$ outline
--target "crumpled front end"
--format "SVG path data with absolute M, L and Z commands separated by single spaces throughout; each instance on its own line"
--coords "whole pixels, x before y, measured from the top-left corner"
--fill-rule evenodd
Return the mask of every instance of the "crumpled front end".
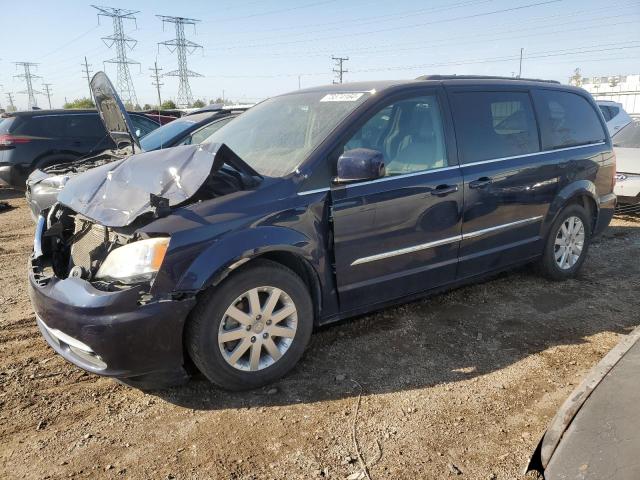
M 152 293 L 153 279 L 142 279 L 131 283 L 96 278 L 97 271 L 113 250 L 140 240 L 138 233 L 104 227 L 63 206 L 56 205 L 39 219 L 29 273 L 29 292 L 40 330 L 49 344 L 67 360 L 92 373 L 120 378 L 128 378 L 157 373 L 163 373 L 174 378 L 185 377 L 182 332 L 185 321 L 195 302 L 195 297 Z

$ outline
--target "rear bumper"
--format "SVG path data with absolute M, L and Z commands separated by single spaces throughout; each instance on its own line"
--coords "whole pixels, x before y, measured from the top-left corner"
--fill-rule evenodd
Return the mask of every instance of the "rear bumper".
M 632 174 L 619 174 L 614 188 L 614 192 L 618 197 L 619 203 L 631 204 L 640 203 L 640 175 Z
M 195 299 L 155 301 L 144 304 L 139 303 L 140 291 L 136 288 L 115 292 L 104 292 L 93 287 L 90 283 L 78 278 L 59 279 L 55 278 L 42 282 L 30 270 L 29 279 L 29 293 L 37 318 L 38 325 L 45 339 L 53 349 L 67 360 L 85 370 L 100 375 L 119 378 L 128 378 L 154 373 L 166 372 L 173 374 L 184 369 L 182 334 L 185 321 L 195 303 Z
M 599 198 L 599 211 L 596 224 L 594 230 L 594 235 L 598 234 L 605 230 L 610 223 L 613 217 L 617 200 L 615 193 L 610 193 Z

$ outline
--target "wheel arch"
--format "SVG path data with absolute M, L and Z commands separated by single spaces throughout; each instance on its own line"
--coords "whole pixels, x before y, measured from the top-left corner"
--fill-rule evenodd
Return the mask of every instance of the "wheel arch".
M 592 181 L 582 180 L 570 184 L 564 187 L 556 196 L 549 209 L 544 222 L 544 234 L 545 236 L 562 210 L 568 205 L 576 203 L 585 208 L 592 219 L 591 229 L 593 233 L 596 226 L 599 213 L 599 205 L 598 205 L 596 188 Z
M 192 263 L 192 267 L 184 274 L 179 282 L 177 290 L 200 292 L 220 284 L 230 275 L 239 270 L 247 268 L 258 260 L 268 260 L 287 267 L 299 276 L 307 287 L 313 303 L 314 313 L 314 325 L 319 320 L 322 303 L 322 286 L 317 267 L 319 261 L 315 243 L 298 231 L 282 227 L 262 227 L 241 233 L 215 243 L 199 255 Z

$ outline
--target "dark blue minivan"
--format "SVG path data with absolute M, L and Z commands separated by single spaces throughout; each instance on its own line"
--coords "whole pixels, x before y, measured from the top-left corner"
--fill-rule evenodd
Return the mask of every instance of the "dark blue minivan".
M 39 217 L 30 272 L 30 295 L 43 336 L 60 355 L 89 372 L 118 378 L 142 388 L 185 380 L 192 365 L 217 385 L 229 389 L 253 388 L 272 382 L 290 370 L 301 357 L 314 327 L 450 288 L 517 265 L 535 261 L 545 276 L 558 281 L 574 276 L 583 264 L 591 238 L 609 225 L 616 201 L 614 193 L 615 158 L 602 114 L 586 91 L 547 81 L 485 77 L 428 76 L 414 80 L 333 85 L 298 91 L 266 100 L 214 133 L 205 143 L 134 155 L 71 178 L 53 206 Z

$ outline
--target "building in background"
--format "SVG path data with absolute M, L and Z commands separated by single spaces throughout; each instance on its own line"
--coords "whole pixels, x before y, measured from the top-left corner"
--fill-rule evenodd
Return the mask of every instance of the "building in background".
M 605 100 L 611 100 L 622 104 L 625 111 L 631 115 L 640 115 L 640 74 L 628 75 L 619 75 L 592 77 L 583 77 L 577 68 L 573 76 L 570 78 L 569 83 L 583 88 L 592 94 L 596 99 Z

